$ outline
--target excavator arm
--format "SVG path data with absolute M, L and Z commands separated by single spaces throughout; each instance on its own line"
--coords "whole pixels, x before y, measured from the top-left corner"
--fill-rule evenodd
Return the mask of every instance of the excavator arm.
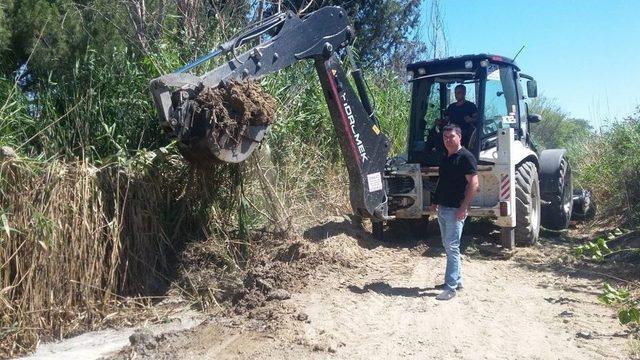
M 368 98 L 360 70 L 356 67 L 349 49 L 354 39 L 354 34 L 344 10 L 339 7 L 324 7 L 302 18 L 291 12 L 276 14 L 248 27 L 239 35 L 223 44 L 219 48 L 172 73 L 152 80 L 150 85 L 155 104 L 158 109 L 162 126 L 174 133 L 180 142 L 192 145 L 201 142 L 207 132 L 197 131 L 203 124 L 194 124 L 191 104 L 194 100 L 194 91 L 204 86 L 214 88 L 236 81 L 255 80 L 290 66 L 299 60 L 313 59 L 348 171 L 350 183 L 350 200 L 354 212 L 362 216 L 382 220 L 388 219 L 385 186 L 383 180 L 389 145 L 387 139 L 382 133 Z M 238 142 L 220 141 L 222 146 L 193 148 L 208 152 L 216 159 L 227 162 L 240 162 L 246 159 L 263 139 L 270 125 L 248 125 Z M 224 53 L 233 54 L 229 61 L 200 77 L 186 72 L 201 64 Z M 355 67 L 352 74 L 358 92 L 353 91 L 337 53 L 345 48 L 349 59 Z M 278 32 L 267 40 L 239 55 L 235 53 L 236 48 L 253 39 L 264 37 L 267 32 Z

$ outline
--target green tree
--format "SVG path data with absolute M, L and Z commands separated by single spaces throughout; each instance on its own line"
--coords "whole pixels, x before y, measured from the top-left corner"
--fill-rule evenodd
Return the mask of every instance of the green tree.
M 74 71 L 79 62 L 86 61 L 87 51 L 92 51 L 108 59 L 112 54 L 126 50 L 135 53 L 140 61 L 147 56 L 156 54 L 159 47 L 165 46 L 178 49 L 186 61 L 208 50 L 222 39 L 231 35 L 245 24 L 249 10 L 249 2 L 245 0 L 210 0 L 206 1 L 186 0 L 124 0 L 115 2 L 107 0 L 9 0 L 0 6 L 0 57 L 3 66 L 1 71 L 7 76 L 28 61 L 27 75 L 33 75 L 34 80 L 50 77 L 56 81 Z
M 579 141 L 588 138 L 592 133 L 592 128 L 586 120 L 582 119 L 573 118 L 552 100 L 543 96 L 541 96 L 532 100 L 530 104 L 530 113 L 538 114 L 542 116 L 542 122 L 530 125 L 533 138 L 542 148 L 562 148 L 567 147 L 574 141 Z
M 640 124 L 640 105 L 637 105 L 633 114 L 629 116 L 624 118 L 624 122 L 625 121 L 632 125 L 639 126 Z
M 7 19 L 6 12 L 8 7 L 8 3 L 0 3 L 0 54 L 6 50 L 9 46 L 8 41 L 9 43 L 10 33 L 9 28 L 7 23 Z
M 81 49 L 86 45 L 87 35 L 76 7 L 74 7 L 71 1 L 63 0 L 54 1 L 36 0 L 25 0 L 11 2 L 7 10 L 8 17 L 6 23 L 11 32 L 8 48 L 4 49 L 3 58 L 8 66 L 5 71 L 12 72 L 29 60 L 29 70 L 34 73 L 46 74 L 50 71 L 70 67 L 82 52 Z
M 340 0 L 327 0 L 312 2 L 308 0 L 294 0 L 287 3 L 296 10 L 305 10 L 309 12 L 324 6 L 333 5 L 340 6 L 344 8 L 353 24 L 356 35 L 355 45 L 361 60 L 365 65 L 392 66 L 396 63 L 404 63 L 412 61 L 421 54 L 426 47 L 422 41 L 415 38 L 420 22 L 420 16 L 421 0 L 354 0 L 350 1 Z

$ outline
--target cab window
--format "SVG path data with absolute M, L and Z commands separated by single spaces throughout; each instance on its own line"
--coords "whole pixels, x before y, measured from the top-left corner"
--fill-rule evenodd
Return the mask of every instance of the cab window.
M 513 72 L 510 67 L 491 64 L 487 69 L 487 78 L 485 90 L 485 119 L 483 129 L 483 137 L 489 136 L 495 133 L 502 123 L 508 124 L 513 127 L 517 127 L 517 98 L 515 84 L 513 77 Z

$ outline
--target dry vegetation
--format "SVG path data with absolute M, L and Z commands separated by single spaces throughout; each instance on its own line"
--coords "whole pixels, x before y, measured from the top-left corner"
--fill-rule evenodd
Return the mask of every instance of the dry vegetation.
M 6 355 L 19 353 L 32 347 L 40 335 L 47 339 L 63 337 L 92 327 L 110 313 L 119 298 L 117 294 L 150 295 L 159 293 L 164 285 L 169 251 L 187 237 L 198 235 L 200 225 L 207 216 L 205 208 L 213 203 L 209 188 L 199 186 L 204 175 L 191 172 L 183 167 L 136 171 L 134 166 L 127 168 L 115 165 L 97 168 L 85 162 L 71 163 L 58 162 L 34 163 L 13 159 L 2 163 L 0 170 L 0 198 L 4 230 L 0 236 L 0 259 L 2 351 Z M 219 216 L 218 221 L 224 221 L 224 216 Z
M 0 234 L 0 304 L 1 314 L 0 355 L 11 356 L 31 350 L 38 341 L 69 336 L 86 330 L 113 324 L 104 320 L 113 316 L 124 305 L 143 308 L 155 295 L 163 296 L 173 281 L 175 261 L 186 242 L 202 248 L 195 256 L 209 255 L 218 279 L 243 268 L 250 256 L 249 249 L 257 231 L 272 239 L 283 238 L 292 228 L 290 214 L 296 214 L 296 222 L 306 222 L 334 209 L 345 210 L 344 188 L 321 199 L 304 174 L 308 171 L 298 165 L 275 170 L 266 148 L 256 154 L 244 167 L 221 165 L 207 169 L 190 168 L 175 154 L 168 155 L 161 151 L 143 152 L 126 163 L 96 167 L 86 162 L 66 162 L 54 161 L 42 163 L 12 158 L 2 160 L 0 171 L 0 197 L 3 230 Z M 215 280 L 198 289 L 177 285 L 183 295 L 201 303 Z M 343 171 L 332 171 L 328 181 L 337 180 L 344 176 Z M 135 296 L 139 301 L 126 300 L 125 295 Z

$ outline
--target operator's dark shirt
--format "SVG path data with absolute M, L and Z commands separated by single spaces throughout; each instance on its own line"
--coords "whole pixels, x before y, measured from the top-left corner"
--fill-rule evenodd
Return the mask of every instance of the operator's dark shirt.
M 465 191 L 468 183 L 466 179 L 466 175 L 477 174 L 477 162 L 474 156 L 466 149 L 463 146 L 458 152 L 443 159 L 439 168 L 439 178 L 434 197 L 432 203 L 447 207 L 456 208 L 460 207 L 465 195 Z
M 471 116 L 479 111 L 478 110 L 475 104 L 469 101 L 465 100 L 462 105 L 457 105 L 457 103 L 453 103 L 448 106 L 445 113 L 449 118 L 450 122 L 457 125 L 461 128 L 463 141 L 462 142 L 462 146 L 468 146 L 468 142 L 474 129 L 474 123 L 467 123 L 464 119 L 465 116 Z

